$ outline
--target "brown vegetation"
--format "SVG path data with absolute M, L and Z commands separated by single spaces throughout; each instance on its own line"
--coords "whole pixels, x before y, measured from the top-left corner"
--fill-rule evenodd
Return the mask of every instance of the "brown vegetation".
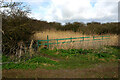
M 64 38 L 79 37 L 90 37 L 92 38 L 86 39 L 84 40 L 89 40 L 91 41 L 77 42 L 71 43 L 59 44 L 58 46 L 56 45 L 51 45 L 51 49 L 54 49 L 56 47 L 58 49 L 69 49 L 73 48 L 78 49 L 83 48 L 87 49 L 92 48 L 97 48 L 103 46 L 101 45 L 106 45 L 117 46 L 118 44 L 118 35 L 112 34 L 104 34 L 104 36 L 109 35 L 110 35 L 110 39 L 101 40 L 95 41 L 94 42 L 92 37 L 94 36 L 100 36 L 102 35 L 93 34 L 95 35 L 91 34 L 87 35 L 87 34 L 85 35 L 84 33 L 84 35 L 79 32 L 67 31 L 63 31 L 51 30 L 48 30 L 44 31 L 35 33 L 33 37 L 32 38 L 32 39 L 37 40 L 46 40 L 47 38 L 47 34 L 49 37 L 49 39 L 57 39 Z M 50 41 L 50 43 L 56 43 L 57 41 L 53 40 L 54 41 Z M 60 41 L 58 42 L 70 41 L 68 40 L 62 40 Z M 73 41 L 79 40 L 81 39 L 76 39 Z M 41 42 L 44 43 L 44 42 L 45 41 Z M 96 38 L 99 39 L 101 38 Z M 44 47 L 43 45 L 42 47 Z

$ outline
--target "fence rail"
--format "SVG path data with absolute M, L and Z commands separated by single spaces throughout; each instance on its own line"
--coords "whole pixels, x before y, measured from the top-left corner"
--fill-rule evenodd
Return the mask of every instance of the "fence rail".
M 71 37 L 70 38 L 61 38 L 61 39 L 49 39 L 49 36 L 47 35 L 47 40 L 37 40 L 37 45 L 38 47 L 42 45 L 47 45 L 47 48 L 49 48 L 49 45 L 51 45 L 51 44 L 57 44 L 57 45 L 61 43 L 64 44 L 64 43 L 71 43 L 71 42 L 81 42 L 81 41 L 89 41 L 92 40 L 95 41 L 95 40 L 104 40 L 104 39 L 110 39 L 110 36 L 93 36 L 93 37 L 74 37 L 74 38 Z M 62 41 L 62 40 L 70 40 L 70 41 L 59 42 L 59 41 Z M 53 41 L 54 40 L 58 42 L 51 43 L 49 41 Z M 47 43 L 41 43 L 41 41 L 45 41 L 46 42 L 47 41 Z M 80 40 L 73 40 L 73 39 L 80 39 Z M 87 38 L 87 39 L 90 39 L 90 40 L 85 40 Z M 92 38 L 91 40 L 90 38 Z M 83 39 L 81 40 L 81 39 Z

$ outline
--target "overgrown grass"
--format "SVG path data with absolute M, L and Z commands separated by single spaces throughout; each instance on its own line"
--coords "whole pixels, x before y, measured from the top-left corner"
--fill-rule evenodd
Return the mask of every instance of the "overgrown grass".
M 46 49 L 42 49 L 32 57 L 29 59 L 25 61 L 26 60 L 22 60 L 18 63 L 14 63 L 12 62 L 7 64 L 3 64 L 3 69 L 34 69 L 38 68 L 53 69 L 62 69 L 60 68 L 64 69 L 69 68 L 69 69 L 82 68 L 92 67 L 97 64 L 104 63 L 108 63 L 112 62 L 117 63 L 118 59 L 120 59 L 120 48 L 116 47 L 104 47 L 100 49 L 88 49 L 90 50 L 84 49 L 85 50 L 81 49 L 70 49 L 66 50 L 62 49 L 56 50 L 58 49 L 50 50 Z M 10 58 L 5 56 L 4 54 L 2 58 L 3 63 L 4 62 L 8 62 L 12 60 Z
M 50 49 L 52 49 L 56 47 L 58 49 L 71 49 L 75 48 L 73 49 L 78 49 L 82 48 L 86 49 L 90 48 L 89 49 L 93 48 L 100 47 L 100 45 L 112 45 L 116 46 L 118 43 L 118 35 L 112 34 L 104 34 L 104 35 L 102 34 L 102 36 L 109 36 L 107 35 L 111 36 L 109 38 L 111 39 L 105 39 L 106 38 L 108 37 L 104 37 L 104 38 L 104 40 L 93 40 L 93 36 L 101 36 L 101 35 L 93 34 L 95 35 L 91 34 L 88 35 L 84 34 L 79 33 L 81 32 L 66 31 L 62 31 L 51 30 L 47 30 L 40 32 L 36 32 L 31 38 L 35 40 L 46 40 L 47 38 L 47 34 L 49 37 L 49 39 L 60 39 L 65 38 L 69 38 L 73 37 L 71 38 L 77 37 L 91 37 L 87 39 L 87 38 L 84 39 L 87 40 L 91 40 L 89 41 L 78 42 L 80 43 L 79 45 L 76 41 L 75 43 L 73 42 L 70 44 L 62 45 L 64 44 L 52 45 L 51 44 Z M 50 40 L 49 43 L 57 43 L 57 42 L 56 40 Z M 58 42 L 65 42 L 69 41 L 71 40 L 59 40 Z M 80 39 L 73 39 L 73 41 L 82 40 Z M 96 37 L 96 39 L 101 39 L 101 37 Z M 45 41 L 41 41 L 41 43 L 46 43 Z M 42 44 L 41 48 L 45 47 L 43 45 Z M 96 44 L 93 44 L 94 43 Z

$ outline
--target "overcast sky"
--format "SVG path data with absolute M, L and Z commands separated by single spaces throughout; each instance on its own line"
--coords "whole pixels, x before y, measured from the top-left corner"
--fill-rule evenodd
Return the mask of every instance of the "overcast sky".
M 117 22 L 118 20 L 118 1 L 120 0 L 31 0 L 33 1 L 27 0 L 14 0 L 17 1 L 26 2 L 24 3 L 30 5 L 31 11 L 32 9 L 32 15 L 31 13 L 30 17 L 34 17 L 35 19 L 49 21 L 47 22 L 52 22 L 54 21 L 59 22 L 63 24 L 67 22 L 76 22 L 74 21 L 82 22 L 86 22 L 84 23 L 93 21 L 100 22 Z

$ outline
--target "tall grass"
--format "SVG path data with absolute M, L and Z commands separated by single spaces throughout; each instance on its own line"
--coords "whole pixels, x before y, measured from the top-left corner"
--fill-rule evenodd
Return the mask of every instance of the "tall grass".
M 66 31 L 62 31 L 50 30 L 46 30 L 41 32 L 37 32 L 31 37 L 35 40 L 46 40 L 47 38 L 47 34 L 49 37 L 49 39 L 58 39 L 63 38 L 78 37 L 91 37 L 89 40 L 91 41 L 84 41 L 80 42 L 68 43 L 56 45 L 50 45 L 50 49 L 55 49 L 53 48 L 62 49 L 74 49 L 72 48 L 78 49 L 82 48 L 86 49 L 91 48 L 96 48 L 100 47 L 104 45 L 108 45 L 117 46 L 118 44 L 118 35 L 112 34 L 104 34 L 104 36 L 106 35 L 110 35 L 110 39 L 101 40 L 95 41 L 91 40 L 93 39 L 92 36 L 99 36 L 101 35 L 97 35 L 93 34 L 95 35 L 91 34 L 88 35 L 84 34 L 79 33 L 81 32 Z M 70 41 L 71 40 L 62 40 L 58 42 Z M 56 43 L 56 41 L 51 41 L 51 43 Z M 77 40 L 81 40 L 79 39 L 74 39 Z M 99 37 L 98 39 L 100 39 Z M 85 40 L 87 40 L 86 38 Z M 44 43 L 43 41 L 42 43 Z

